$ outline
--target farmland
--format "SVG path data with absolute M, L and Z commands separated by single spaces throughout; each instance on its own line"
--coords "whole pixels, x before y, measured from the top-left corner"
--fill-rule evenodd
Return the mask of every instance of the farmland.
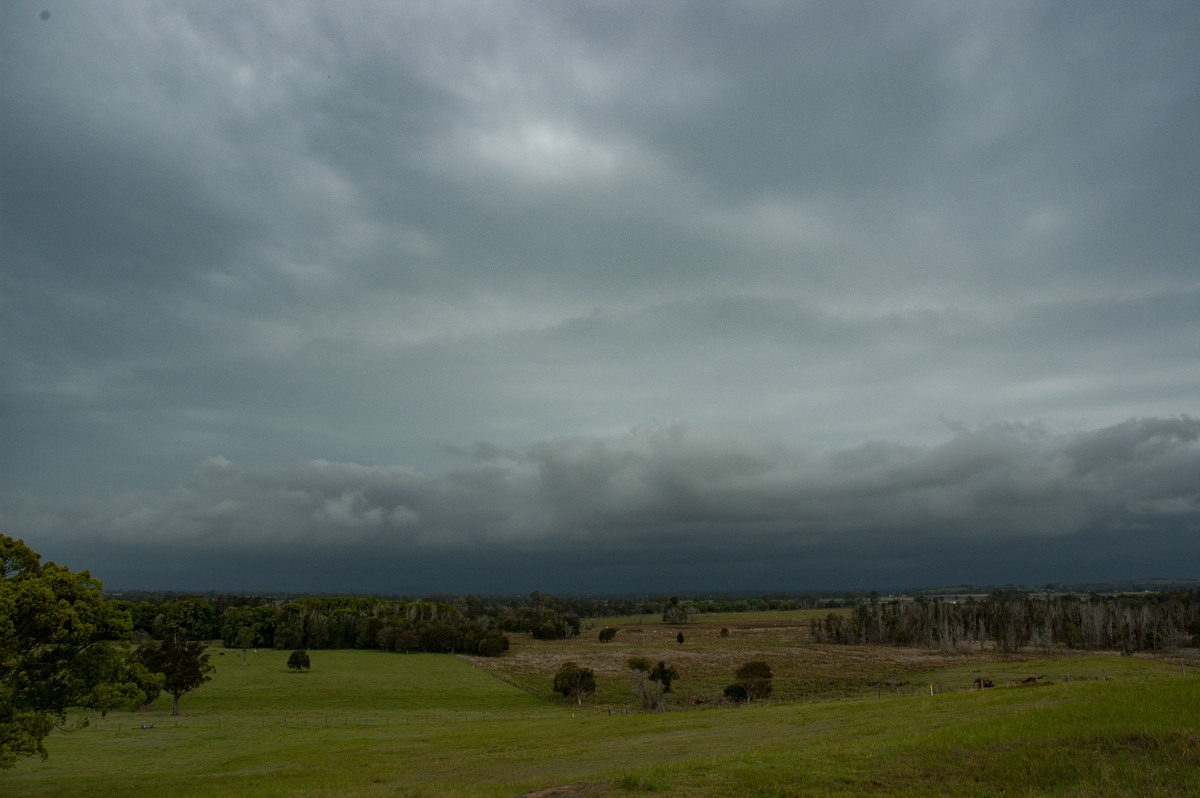
M 213 680 L 183 700 L 183 716 L 173 719 L 163 699 L 147 712 L 110 714 L 85 729 L 49 738 L 50 760 L 26 760 L 0 777 L 5 795 L 97 795 L 512 796 L 558 788 L 541 794 L 622 796 L 849 795 L 1193 795 L 1200 776 L 1200 669 L 1195 649 L 1166 657 L 1021 652 L 1003 657 L 992 651 L 950 654 L 914 648 L 814 645 L 805 636 L 808 614 L 783 612 L 703 616 L 701 622 L 671 627 L 651 618 L 600 619 L 569 641 L 541 641 L 515 635 L 512 650 L 499 659 L 357 651 L 312 651 L 312 671 L 296 673 L 286 669 L 287 651 L 261 649 L 243 667 L 240 651 L 212 648 Z M 637 713 L 625 660 L 634 655 L 667 660 L 681 671 L 663 714 Z M 771 701 L 736 708 L 720 697 L 734 669 L 751 658 L 770 662 L 776 687 Z M 595 670 L 598 689 L 580 709 L 551 691 L 553 672 L 568 659 Z M 598 643 L 596 630 L 607 624 L 620 629 L 612 643 Z M 993 679 L 996 690 L 968 689 L 979 675 Z

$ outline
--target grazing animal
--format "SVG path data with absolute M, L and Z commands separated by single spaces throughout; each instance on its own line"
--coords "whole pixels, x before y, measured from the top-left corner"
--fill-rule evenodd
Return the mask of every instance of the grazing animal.
M 983 677 L 977 677 L 974 682 L 975 689 L 985 689 L 994 687 L 993 681 L 989 678 Z

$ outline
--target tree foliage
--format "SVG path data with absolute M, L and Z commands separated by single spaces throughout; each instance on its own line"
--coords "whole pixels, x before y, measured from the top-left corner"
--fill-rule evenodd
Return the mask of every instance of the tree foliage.
M 113 641 L 126 641 L 132 629 L 128 613 L 103 597 L 100 582 L 85 571 L 76 573 L 50 562 L 40 563 L 40 556 L 21 541 L 0 534 L 0 768 L 13 766 L 19 758 L 32 755 L 47 756 L 43 741 L 54 728 L 67 726 L 67 710 L 82 708 L 102 712 L 118 708 L 135 708 L 157 694 L 159 680 L 128 659 L 126 647 Z
M 166 607 L 162 626 L 164 634 L 171 637 L 178 636 L 190 641 L 207 641 L 217 636 L 217 616 L 215 608 L 210 602 L 198 597 L 187 597 L 172 602 Z
M 287 667 L 297 672 L 311 668 L 311 659 L 307 651 L 298 649 L 291 653 L 287 662 Z
M 661 660 L 654 664 L 644 657 L 636 656 L 627 659 L 627 665 L 633 673 L 635 690 L 641 701 L 642 709 L 646 711 L 661 711 L 663 707 L 664 694 L 671 692 L 672 682 L 680 677 L 678 670 Z
M 248 649 L 256 645 L 258 639 L 258 635 L 254 628 L 244 626 L 239 629 L 235 641 L 235 646 L 241 649 L 243 666 L 247 664 L 247 655 Z
M 493 657 L 498 656 L 509 649 L 510 643 L 507 637 L 497 630 L 485 631 L 481 636 L 474 640 L 474 652 L 481 656 Z
M 1200 628 L 1200 590 L 1080 597 L 1070 594 L 1038 597 L 1010 587 L 993 590 L 985 599 L 954 602 L 920 596 L 913 601 L 857 604 L 849 615 L 833 614 L 811 622 L 811 635 L 816 642 L 933 647 L 949 652 L 990 646 L 1006 653 L 1029 647 L 1047 650 L 1058 644 L 1073 648 L 1117 649 L 1127 653 L 1146 650 L 1174 651 L 1193 643 Z
M 243 647 L 239 641 L 241 630 L 247 628 L 252 630 L 255 638 L 250 647 L 257 646 L 273 647 L 277 608 L 273 606 L 261 606 L 241 605 L 226 608 L 221 616 L 221 635 L 223 643 L 228 648 Z
M 669 666 L 665 662 L 660 660 L 648 673 L 649 680 L 661 685 L 663 693 L 671 693 L 671 683 L 679 677 L 679 671 L 673 666 Z
M 689 622 L 690 618 L 686 608 L 680 602 L 678 597 L 672 596 L 663 610 L 662 619 L 664 623 L 673 624 L 681 624 Z
M 723 695 L 728 698 L 736 702 L 746 701 L 748 698 L 748 693 L 743 685 L 734 683 L 726 686 L 723 690 Z
M 739 667 L 735 672 L 736 683 L 730 687 L 740 687 L 747 700 L 768 698 L 773 692 L 773 674 L 769 665 L 764 661 L 750 661 Z M 729 688 L 726 688 L 725 694 L 729 696 Z
M 566 697 L 575 699 L 577 705 L 581 705 L 584 697 L 593 693 L 596 689 L 595 674 L 591 669 L 580 667 L 576 662 L 566 662 L 559 669 L 554 678 L 553 689 Z
M 163 689 L 172 696 L 172 716 L 180 715 L 180 700 L 182 696 L 199 688 L 211 678 L 208 674 L 215 670 L 211 664 L 203 642 L 186 640 L 181 634 L 164 641 L 151 641 L 140 646 L 135 653 L 135 657 L 148 671 L 163 675 Z

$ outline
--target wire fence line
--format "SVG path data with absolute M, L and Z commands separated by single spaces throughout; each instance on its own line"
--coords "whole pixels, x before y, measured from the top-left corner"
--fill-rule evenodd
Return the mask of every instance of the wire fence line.
M 1031 674 L 1027 676 L 1009 675 L 993 677 L 980 677 L 970 682 L 959 680 L 948 682 L 933 681 L 888 683 L 868 687 L 818 693 L 800 700 L 818 702 L 828 700 L 836 700 L 914 696 L 969 692 L 999 688 L 1019 688 L 1033 685 L 1068 684 L 1075 682 L 1158 680 L 1197 676 L 1200 672 L 1195 666 L 1190 671 L 1182 661 L 1177 672 L 1158 667 L 1148 671 L 1142 666 L 1135 672 L 1109 673 L 1107 669 L 1096 671 L 1068 671 L 1059 675 Z

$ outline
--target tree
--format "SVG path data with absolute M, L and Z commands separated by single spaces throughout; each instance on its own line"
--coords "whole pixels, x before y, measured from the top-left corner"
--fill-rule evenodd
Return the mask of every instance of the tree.
M 0 768 L 12 767 L 21 757 L 36 755 L 47 758 L 44 739 L 54 728 L 67 728 L 67 710 L 79 708 L 102 712 L 118 708 L 134 709 L 158 694 L 160 680 L 129 660 L 127 647 L 114 641 L 127 640 L 133 630 L 128 611 L 102 597 L 102 583 L 85 571 L 75 573 L 52 562 L 40 563 L 41 556 L 16 539 L 0 534 Z M 77 724 L 87 725 L 86 715 Z
M 197 689 L 212 678 L 208 674 L 214 670 L 211 664 L 203 642 L 186 640 L 182 635 L 175 635 L 163 642 L 151 641 L 139 647 L 135 652 L 135 659 L 149 671 L 163 675 L 163 687 L 172 697 L 172 716 L 180 715 L 179 706 L 181 697 Z
M 736 683 L 744 689 L 747 701 L 769 697 L 773 690 L 772 680 L 773 675 L 769 665 L 763 661 L 752 661 L 744 664 L 735 671 Z
M 627 665 L 634 675 L 634 687 L 640 699 L 642 711 L 656 712 L 662 709 L 664 691 L 662 685 L 656 680 L 652 680 L 650 675 L 653 667 L 651 661 L 641 656 L 628 658 Z
M 237 636 L 243 627 L 249 627 L 254 631 L 257 638 L 255 646 L 270 648 L 274 647 L 274 639 L 277 611 L 274 606 L 254 605 L 237 605 L 228 607 L 221 614 L 221 636 L 225 646 L 231 648 L 240 647 L 237 642 Z
M 235 641 L 236 647 L 240 648 L 242 653 L 243 665 L 247 665 L 247 650 L 256 644 L 258 636 L 254 628 L 244 626 L 239 629 Z
M 690 619 L 685 608 L 681 606 L 678 597 L 670 597 L 668 606 L 664 608 L 662 619 L 664 623 L 673 624 L 678 624 L 687 623 Z
M 166 606 L 164 614 L 164 638 L 179 634 L 183 639 L 194 641 L 206 641 L 216 636 L 216 611 L 211 603 L 201 598 L 191 597 L 175 600 Z
M 448 623 L 433 621 L 419 625 L 419 633 L 420 645 L 426 652 L 441 653 L 452 653 L 460 647 L 461 635 L 459 628 Z
M 584 696 L 592 694 L 596 688 L 595 675 L 591 669 L 579 667 L 575 662 L 565 662 L 554 676 L 553 689 L 568 698 L 573 697 L 578 705 L 582 705 L 582 700 Z
M 480 656 L 493 657 L 499 656 L 510 648 L 510 642 L 504 634 L 497 630 L 488 630 L 474 642 L 474 652 Z
M 668 666 L 664 661 L 660 661 L 648 672 L 648 677 L 650 681 L 661 684 L 663 694 L 671 692 L 671 682 L 679 677 L 679 673 L 677 669 L 672 666 Z
M 394 650 L 406 653 L 419 647 L 420 641 L 416 634 L 409 630 L 402 630 L 395 636 L 394 646 Z
M 311 669 L 311 663 L 310 656 L 306 650 L 298 649 L 292 652 L 287 662 L 287 667 L 295 671 L 299 672 L 304 669 Z

